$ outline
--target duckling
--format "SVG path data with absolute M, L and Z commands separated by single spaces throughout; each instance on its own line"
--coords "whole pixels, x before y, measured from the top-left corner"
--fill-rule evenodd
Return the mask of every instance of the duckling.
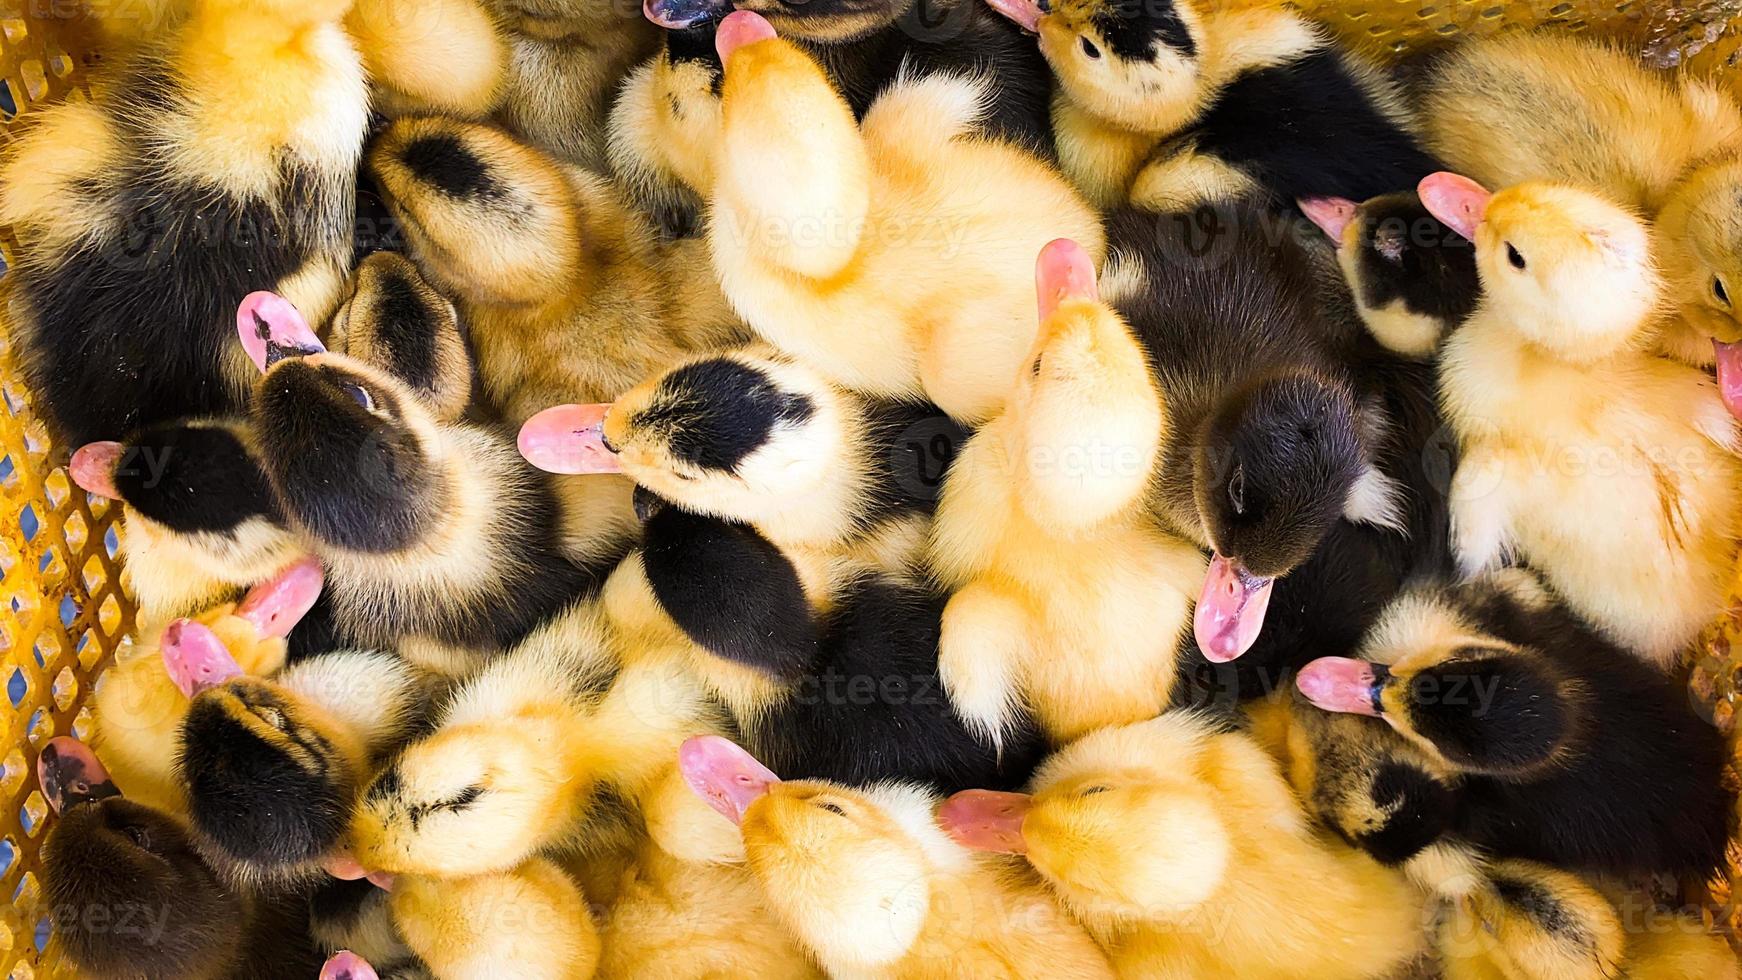
M 392 374 L 405 384 L 438 422 L 460 420 L 471 401 L 474 371 L 455 305 L 428 283 L 407 258 L 384 250 L 365 257 L 351 277 L 348 292 L 329 323 L 332 348 Z
M 180 617 L 196 615 L 232 599 L 307 553 L 271 492 L 251 429 L 239 418 L 183 419 L 146 427 L 123 442 L 94 442 L 74 452 L 68 469 L 73 481 L 85 492 L 123 502 L 125 526 L 120 539 L 124 584 L 137 601 L 140 621 L 156 627 Z M 459 418 L 471 396 L 471 364 L 452 304 L 435 292 L 403 258 L 378 252 L 362 261 L 332 322 L 335 347 L 401 378 L 440 420 Z M 293 635 L 294 655 L 321 652 L 339 645 L 333 635 L 317 635 L 316 622 L 330 629 L 331 616 L 323 613 Z M 252 311 L 241 320 L 252 326 Z
M 1445 832 L 1497 858 L 1519 858 L 1586 872 L 1707 876 L 1723 865 L 1733 794 L 1721 786 L 1726 746 L 1719 730 L 1692 712 L 1684 686 L 1605 639 L 1554 597 L 1542 575 L 1509 568 L 1458 586 L 1422 587 L 1395 600 L 1374 626 L 1357 659 L 1325 658 L 1304 666 L 1295 681 L 1306 698 L 1322 709 L 1379 718 L 1343 736 L 1381 742 L 1387 726 L 1409 744 L 1394 755 L 1448 781 L 1456 803 L 1446 808 Z M 1335 765 L 1319 764 L 1319 779 L 1346 779 Z M 1580 813 L 1576 829 L 1567 825 L 1564 814 Z
M 1627 935 L 1616 911 L 1599 891 L 1570 873 L 1522 861 L 1505 861 L 1487 868 L 1479 884 L 1460 900 L 1448 903 L 1435 926 L 1435 945 L 1447 980 L 1526 980 L 1598 980 L 1618 976 L 1635 976 L 1624 961 Z
M 758 885 L 739 857 L 736 863 L 684 860 L 650 844 L 639 849 L 601 925 L 602 953 L 598 974 L 605 977 L 635 977 L 650 980 L 702 980 L 713 977 L 754 975 L 779 980 L 820 980 L 824 975 L 788 931 L 772 915 Z M 726 827 L 741 850 L 737 829 L 706 810 L 710 822 Z
M 1461 570 L 1470 575 L 1517 558 L 1542 571 L 1553 589 L 1609 637 L 1655 663 L 1667 665 L 1715 614 L 1723 600 L 1736 553 L 1739 482 L 1736 428 L 1710 378 L 1698 370 L 1653 357 L 1642 345 L 1661 292 L 1646 228 L 1634 214 L 1591 192 L 1562 185 L 1529 183 L 1492 194 L 1465 177 L 1436 173 L 1421 185 L 1422 202 L 1444 223 L 1473 242 L 1484 296 L 1463 326 L 1445 343 L 1438 363 L 1444 418 L 1461 444 L 1462 460 L 1450 487 L 1453 545 Z
M 1183 0 L 1138 4 L 1099 0 L 999 0 L 991 5 L 1039 37 L 1039 47 L 1060 83 L 1051 111 L 1062 166 L 1073 182 L 1099 207 L 1131 202 L 1154 210 L 1185 210 L 1227 194 L 1265 193 L 1273 205 L 1289 206 L 1296 197 L 1332 195 L 1360 199 L 1408 188 L 1440 166 L 1418 145 L 1402 94 L 1379 69 L 1350 53 L 1295 11 L 1249 5 L 1231 8 Z
M 522 452 L 543 467 L 570 472 L 623 471 L 636 480 L 644 520 L 641 551 L 618 568 L 605 588 L 604 607 L 617 629 L 695 647 L 694 666 L 731 710 L 755 750 L 792 773 L 857 784 L 886 777 L 958 786 L 1010 780 L 1035 749 L 1028 712 L 1012 712 L 1006 761 L 994 741 L 976 737 L 953 712 L 938 676 L 938 635 L 943 599 L 922 575 L 928 521 L 942 473 L 963 436 L 960 428 L 929 406 L 893 403 L 852 394 L 781 354 L 759 347 L 687 360 L 608 405 L 562 406 L 540 414 L 521 430 Z
M 1607 44 L 1551 32 L 1523 32 L 1481 39 L 1437 53 L 1420 65 L 1413 87 L 1428 145 L 1455 171 L 1493 188 L 1540 180 L 1592 187 L 1617 203 L 1656 217 L 1655 246 L 1667 295 L 1679 314 L 1662 322 L 1658 345 L 1665 353 L 1695 365 L 1712 364 L 1712 341 L 1742 341 L 1742 324 L 1731 298 L 1742 280 L 1742 223 L 1733 204 L 1742 187 L 1742 108 L 1719 84 L 1687 74 L 1651 72 L 1635 54 Z
M 511 424 L 519 425 L 543 408 L 569 401 L 602 401 L 617 397 L 636 383 L 737 328 L 710 278 L 678 264 L 677 253 L 657 245 L 650 227 L 627 211 L 609 183 L 490 127 L 439 117 L 395 122 L 373 143 L 368 160 L 393 212 L 406 227 L 411 251 L 430 281 L 458 302 L 485 391 Z
M 445 980 L 483 980 L 502 976 L 505 969 L 526 980 L 586 980 L 594 975 L 601 951 L 598 932 L 584 895 L 574 881 L 549 860 L 534 858 L 509 871 L 451 880 L 404 876 L 394 879 L 389 899 L 394 921 L 412 950 L 432 974 Z
M 325 351 L 293 306 L 270 294 L 258 294 L 245 307 L 244 344 L 264 373 L 250 415 L 270 484 L 289 520 L 324 561 L 335 621 L 362 648 L 390 648 L 437 673 L 462 674 L 518 643 L 537 626 L 591 595 L 628 543 L 632 519 L 625 501 L 620 520 L 613 507 L 565 515 L 554 488 L 524 465 L 498 431 L 472 425 L 435 423 L 414 393 L 395 377 L 349 357 Z M 550 533 L 555 527 L 579 528 L 578 536 Z
M 70 478 L 82 491 L 123 503 L 124 534 L 120 536 L 125 588 L 137 599 L 139 622 L 160 626 L 172 619 L 198 614 L 229 600 L 306 554 L 273 497 L 250 432 L 242 420 L 212 418 L 168 422 L 143 428 L 125 441 L 88 443 L 74 452 L 69 465 Z
M 1595 886 L 1573 875 L 1529 862 L 1504 860 L 1488 868 L 1479 884 L 1465 897 L 1443 909 L 1436 927 L 1436 946 L 1445 976 L 1451 980 L 1601 980 L 1618 976 L 1648 980 L 1684 980 L 1737 976 L 1737 957 L 1723 936 L 1708 931 L 1697 917 L 1652 908 L 1631 896 L 1618 905 Z
M 1169 417 L 1148 502 L 1162 527 L 1214 552 L 1193 617 L 1197 646 L 1186 664 L 1193 673 L 1228 674 L 1216 665 L 1238 658 L 1238 697 L 1251 697 L 1276 681 L 1274 673 L 1298 665 L 1303 655 L 1352 649 L 1387 597 L 1415 574 L 1449 565 L 1443 475 L 1434 471 L 1439 430 L 1432 367 L 1389 355 L 1361 330 L 1326 254 L 1291 236 L 1272 238 L 1261 204 L 1233 199 L 1186 221 L 1127 208 L 1108 215 L 1112 253 L 1101 277 L 1101 293 L 1143 344 Z
M 57 817 L 42 843 L 42 883 L 52 925 L 52 944 L 64 961 L 95 980 L 152 980 L 163 977 L 214 980 L 239 977 L 295 979 L 310 976 L 319 968 L 320 957 L 307 939 L 300 900 L 271 897 L 235 887 L 211 869 L 180 819 L 121 795 L 90 748 L 64 736 L 48 741 L 38 762 L 40 786 Z
M 955 840 L 979 849 L 1023 854 L 1063 903 L 1101 944 L 1121 976 L 1388 977 L 1419 954 L 1421 946 L 1421 899 L 1406 880 L 1360 852 L 1323 838 L 1309 821 L 1274 762 L 1254 741 L 1193 712 L 1174 712 L 1160 718 L 1098 730 L 1067 746 L 1044 763 L 1031 784 L 1032 795 L 967 791 L 948 800 L 938 815 Z
M 754 13 L 739 11 L 721 22 L 717 41 L 725 64 L 716 180 L 705 192 L 710 206 L 708 241 L 724 295 L 755 332 L 841 385 L 876 396 L 911 400 L 923 396 L 960 421 L 980 421 L 998 410 L 1035 333 L 1026 268 L 1045 243 L 1061 235 L 1078 241 L 1094 257 L 1103 251 L 1097 216 L 1049 166 L 1004 142 L 968 139 L 994 92 L 982 78 L 941 74 L 901 77 L 881 94 L 859 123 L 818 64 Z
M 1379 196 L 1359 204 L 1340 198 L 1312 198 L 1299 200 L 1299 207 L 1332 241 L 1358 313 L 1371 334 L 1384 348 L 1403 356 L 1427 360 L 1437 351 L 1440 341 L 1472 314 L 1480 293 L 1472 244 L 1433 216 L 1413 191 Z
M 234 302 L 258 287 L 279 289 L 320 322 L 337 301 L 350 262 L 356 176 L 368 114 L 368 95 L 359 55 L 340 23 L 350 0 L 202 0 L 184 20 L 117 64 L 94 98 L 49 108 L 8 149 L 0 170 L 0 222 L 14 228 L 22 245 L 15 267 L 15 337 L 24 378 L 57 443 L 74 446 L 126 436 L 144 427 L 188 416 L 237 414 L 245 407 L 252 381 L 246 359 L 229 341 Z
M 252 590 L 240 603 L 222 603 L 189 620 L 178 620 L 165 627 L 147 626 L 137 633 L 138 640 L 119 653 L 93 694 L 94 748 L 104 755 L 120 789 L 139 803 L 182 816 L 186 811 L 184 788 L 174 769 L 179 732 L 188 712 L 187 678 L 172 678 L 165 664 L 186 662 L 176 652 L 190 626 L 196 624 L 221 640 L 242 672 L 259 677 L 275 673 L 285 665 L 290 648 L 286 639 L 315 605 L 323 582 L 319 564 L 304 558 Z
M 710 16 L 693 27 L 665 29 L 661 50 L 626 75 L 608 117 L 605 151 L 611 176 L 637 211 L 651 219 L 662 240 L 677 241 L 699 238 L 703 233 L 704 191 L 712 186 L 721 125 L 719 91 L 723 73 L 715 46 L 717 22 Z
M 508 45 L 508 64 L 497 119 L 513 134 L 565 160 L 599 172 L 605 168 L 606 119 L 621 82 L 631 69 L 653 55 L 659 44 L 659 31 L 652 22 L 616 5 L 559 0 L 490 0 L 489 6 L 501 26 Z
M 671 769 L 678 744 L 691 735 L 715 730 L 724 720 L 677 658 L 647 651 L 627 665 L 596 609 L 582 605 L 568 611 L 456 689 L 436 717 L 430 734 L 411 743 L 370 781 L 351 820 L 348 839 L 358 865 L 390 874 L 451 878 L 508 871 L 536 854 L 597 854 L 628 845 L 645 801 Z
M 777 919 L 834 975 L 899 978 L 1034 977 L 1112 977 L 1106 957 L 1073 918 L 1055 903 L 1040 884 L 1005 860 L 977 854 L 951 840 L 933 820 L 938 797 L 909 784 L 883 783 L 856 790 L 825 781 L 783 781 L 740 747 L 719 736 L 686 741 L 680 753 L 680 766 L 694 791 L 742 830 L 748 868 Z
M 242 883 L 291 883 L 314 877 L 339 851 L 353 804 L 376 761 L 405 741 L 418 727 L 429 689 L 418 672 L 394 655 L 353 651 L 332 652 L 291 666 L 271 680 L 245 676 L 216 634 L 197 624 L 183 622 L 174 643 L 165 646 L 165 663 L 191 700 L 180 733 L 176 768 L 186 787 L 190 824 L 216 869 Z
M 1188 623 L 1193 593 L 1204 580 L 1204 559 L 1196 547 L 1156 528 L 1143 504 L 1168 419 L 1143 352 L 1119 316 L 1097 299 L 1092 259 L 1075 243 L 1059 240 L 1040 253 L 1036 269 L 1042 322 L 1033 358 L 1020 372 L 1003 412 L 973 433 L 949 471 L 932 536 L 933 566 L 952 595 L 944 614 L 939 666 L 947 689 L 967 720 L 998 734 L 1012 704 L 1031 704 L 1050 738 L 1062 744 L 1099 727 L 1152 717 L 1168 707 L 1176 651 Z

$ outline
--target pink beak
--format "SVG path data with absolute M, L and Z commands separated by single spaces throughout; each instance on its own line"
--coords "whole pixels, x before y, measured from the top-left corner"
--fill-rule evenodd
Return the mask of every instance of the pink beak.
M 698 736 L 685 741 L 679 750 L 679 766 L 686 783 L 709 805 L 735 823 L 740 823 L 750 806 L 781 779 L 738 745 L 720 736 Z
M 1221 663 L 1232 661 L 1248 651 L 1260 635 L 1275 580 L 1251 575 L 1231 560 L 1217 554 L 1210 563 L 1201 595 L 1194 612 L 1194 632 L 1200 649 L 1211 662 Z
M 957 842 L 970 849 L 990 852 L 1026 854 L 1027 846 L 1022 829 L 1024 819 L 1032 807 L 1032 797 L 1026 794 L 967 789 L 952 796 L 940 807 L 937 816 L 938 822 Z

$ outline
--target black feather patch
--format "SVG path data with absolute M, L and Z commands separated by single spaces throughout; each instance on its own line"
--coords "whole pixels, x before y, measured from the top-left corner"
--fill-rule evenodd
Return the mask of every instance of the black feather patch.
M 743 459 L 765 444 L 777 427 L 803 424 L 815 414 L 815 405 L 807 395 L 784 391 L 759 370 L 723 356 L 689 364 L 670 372 L 662 379 L 650 405 L 633 416 L 631 425 L 663 434 L 674 456 L 700 468 L 733 472 Z
M 402 148 L 401 158 L 407 168 L 417 179 L 454 198 L 490 198 L 503 196 L 504 189 L 490 172 L 487 163 L 459 138 L 449 133 L 436 133 L 413 140 Z
M 185 533 L 231 531 L 252 517 L 280 523 L 281 514 L 272 496 L 265 473 L 234 432 L 224 427 L 168 424 L 147 428 L 130 440 L 114 475 L 115 485 L 126 502 L 148 518 L 172 530 Z
M 648 581 L 659 604 L 687 636 L 719 657 L 762 670 L 777 678 L 793 678 L 811 667 L 817 655 L 818 629 L 795 569 L 779 549 L 749 526 L 688 513 L 673 506 L 663 506 L 644 525 L 643 561 Z

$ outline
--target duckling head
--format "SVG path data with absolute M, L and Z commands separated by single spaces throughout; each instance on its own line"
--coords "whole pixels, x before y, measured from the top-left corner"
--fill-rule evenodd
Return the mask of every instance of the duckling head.
M 266 474 L 254 452 L 252 433 L 237 421 L 197 420 L 161 424 L 138 431 L 125 442 L 94 442 L 75 451 L 68 469 L 74 482 L 88 493 L 124 502 L 128 511 L 126 545 L 130 554 L 151 555 L 159 565 L 172 555 L 213 578 L 240 584 L 259 580 L 303 553 L 270 489 Z M 134 573 L 132 579 L 143 607 L 157 614 L 180 615 L 194 610 L 158 607 L 158 591 L 173 608 L 170 594 L 186 584 Z
M 1113 768 L 1076 774 L 1049 784 L 1032 795 L 971 789 L 950 797 L 938 811 L 938 820 L 957 842 L 976 850 L 1023 854 L 1068 906 L 1084 917 L 1146 920 L 1177 914 L 1202 904 L 1219 888 L 1231 849 L 1226 829 L 1216 809 L 1182 779 L 1170 782 L 1146 770 Z M 1165 835 L 1151 832 L 1157 826 L 1170 828 Z
M 1405 356 L 1428 358 L 1442 338 L 1471 314 L 1480 292 L 1472 244 L 1432 215 L 1413 191 L 1380 196 L 1359 204 L 1339 198 L 1302 199 L 1298 206 L 1337 246 L 1338 259 L 1364 322 L 1385 347 Z
M 1259 636 L 1274 580 L 1289 573 L 1310 557 L 1336 522 L 1345 517 L 1389 526 L 1396 523 L 1395 489 L 1364 457 L 1353 395 L 1342 385 L 1305 372 L 1266 378 L 1230 395 L 1205 423 L 1195 462 L 1195 498 L 1206 536 L 1215 554 L 1194 618 L 1199 646 L 1210 660 L 1224 662 L 1241 656 Z
M 990 0 L 993 7 L 1025 29 L 1039 34 L 1039 47 L 1053 69 L 1065 94 L 1085 111 L 1112 124 L 1141 133 L 1165 134 L 1173 131 L 1196 114 L 1206 94 L 1202 58 L 1206 39 L 1199 13 L 1189 0 Z
M 998 425 L 1009 429 L 1022 486 L 1018 496 L 1031 518 L 1045 527 L 1087 528 L 1116 515 L 1138 498 L 1152 473 L 1165 428 L 1163 405 L 1143 352 L 1125 322 L 1098 298 L 1092 258 L 1075 242 L 1062 239 L 1045 246 L 1036 263 L 1041 323 L 1034 350 L 1019 372 Z
M 1296 674 L 1296 685 L 1305 698 L 1323 710 L 1377 717 L 1455 771 L 1516 778 L 1527 777 L 1558 763 L 1581 723 L 1579 691 L 1546 659 L 1532 651 L 1495 642 L 1486 643 L 1469 633 L 1446 633 L 1444 646 L 1427 641 L 1391 664 L 1341 657 L 1320 658 L 1306 665 Z
M 568 772 L 546 738 L 534 733 L 521 719 L 504 719 L 499 723 L 444 726 L 432 735 L 407 747 L 373 778 L 356 806 L 349 830 L 353 856 L 365 868 L 393 873 L 453 877 L 504 871 L 519 863 L 574 819 L 571 804 L 577 794 L 589 791 L 590 781 Z
M 453 420 L 462 416 L 470 399 L 473 379 L 471 363 L 453 303 L 431 286 L 410 261 L 395 253 L 382 251 L 370 255 L 358 267 L 351 280 L 348 295 L 331 319 L 330 330 L 335 342 L 348 356 L 379 368 L 404 382 L 436 419 Z
M 820 487 L 853 465 L 852 407 L 838 391 L 809 369 L 765 351 L 747 350 L 694 358 L 639 386 L 611 405 L 559 406 L 536 415 L 521 428 L 521 453 L 537 467 L 556 473 L 623 472 L 656 496 L 691 512 L 751 523 L 782 512 L 817 493 Z
M 550 157 L 493 127 L 440 117 L 398 119 L 371 144 L 366 165 L 381 187 L 389 209 L 404 228 L 411 251 L 419 265 L 444 292 L 497 303 L 541 303 L 570 294 L 583 243 L 578 202 L 568 177 Z
M 1694 365 L 1711 364 L 1713 342 L 1732 352 L 1742 340 L 1742 160 L 1731 159 L 1698 168 L 1676 186 L 1657 213 L 1655 242 L 1662 265 L 1668 297 L 1676 304 L 1678 316 L 1665 329 L 1664 352 Z
M 917 788 L 885 784 L 860 790 L 808 779 L 784 782 L 741 748 L 717 735 L 692 738 L 680 748 L 680 768 L 689 786 L 718 811 L 741 826 L 748 866 L 777 915 L 822 961 L 867 969 L 897 961 L 913 946 L 930 913 L 934 878 L 939 868 L 965 858 L 932 823 L 933 797 Z
M 1589 363 L 1643 342 L 1662 293 L 1647 226 L 1637 215 L 1591 192 L 1569 186 L 1537 182 L 1522 184 L 1492 194 L 1471 180 L 1446 172 L 1425 177 L 1417 190 L 1429 212 L 1473 243 L 1486 308 L 1494 310 L 1527 341 L 1559 358 L 1574 363 Z
M 207 864 L 184 825 L 166 813 L 122 797 L 91 750 L 71 738 L 55 738 L 45 745 L 37 766 L 44 794 L 58 817 L 42 845 L 43 881 L 55 936 L 65 956 L 87 977 L 106 978 L 218 976 L 234 958 L 243 923 L 243 905 Z
M 183 621 L 166 632 L 162 652 L 174 678 L 195 688 L 182 730 L 177 765 L 187 785 L 190 821 L 224 871 L 243 881 L 293 881 L 316 873 L 321 860 L 340 846 L 358 790 L 358 772 L 363 763 L 364 749 L 319 707 L 273 682 L 243 675 L 215 634 L 201 624 Z
M 414 395 L 397 378 L 354 359 L 327 351 L 293 306 L 272 294 L 255 294 L 245 301 L 237 319 L 244 346 L 265 375 L 252 397 L 250 417 L 273 491 L 292 523 L 328 547 L 375 554 L 409 550 L 441 523 L 453 490 L 438 462 L 436 425 Z

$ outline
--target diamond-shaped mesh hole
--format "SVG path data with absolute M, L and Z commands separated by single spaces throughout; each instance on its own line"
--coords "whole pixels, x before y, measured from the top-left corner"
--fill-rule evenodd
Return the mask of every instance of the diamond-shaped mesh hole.
M 21 748 L 13 747 L 0 764 L 0 796 L 13 797 L 22 785 L 27 771 L 27 764 Z
M 99 558 L 93 555 L 86 562 L 81 571 L 83 583 L 87 592 L 95 593 L 106 579 L 107 574 Z
M 41 529 L 41 522 L 37 512 L 35 502 L 27 505 L 20 512 L 18 520 L 20 530 L 26 541 L 33 541 Z
M 22 669 L 15 666 L 7 679 L 6 687 L 7 697 L 14 711 L 24 703 L 30 692 L 30 686 L 29 679 Z
M 20 808 L 19 815 L 20 824 L 25 833 L 32 837 L 37 836 L 48 810 L 45 799 L 39 790 L 32 792 Z
M 57 709 L 62 712 L 68 711 L 79 693 L 79 684 L 77 678 L 70 667 L 63 667 L 54 682 L 51 689 Z
M 69 548 L 75 553 L 82 552 L 88 538 L 88 522 L 80 511 L 75 509 L 65 517 L 63 524 L 64 533 Z
M 44 488 L 48 501 L 50 510 L 59 510 L 62 504 L 70 494 L 70 483 L 66 471 L 57 469 L 44 481 Z
M 121 606 L 115 595 L 111 593 L 103 601 L 99 608 L 98 623 L 105 636 L 114 636 L 118 631 L 122 616 Z
M 52 720 L 47 709 L 39 708 L 32 715 L 27 730 L 27 736 L 32 746 L 38 747 L 53 735 L 52 728 Z
M 61 556 L 62 549 L 60 545 L 51 544 L 45 548 L 43 555 L 39 562 L 39 573 L 41 580 L 44 584 L 61 581 L 65 578 L 67 567 Z

